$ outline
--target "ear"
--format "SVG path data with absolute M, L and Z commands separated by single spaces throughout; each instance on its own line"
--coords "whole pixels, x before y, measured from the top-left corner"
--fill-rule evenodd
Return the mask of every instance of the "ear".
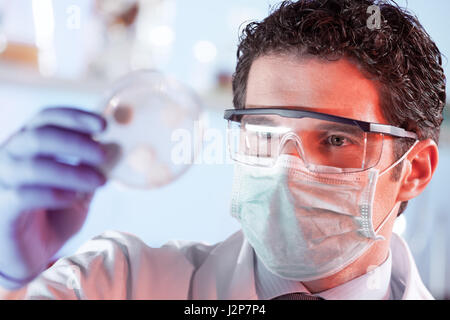
M 413 149 L 404 161 L 404 166 L 402 174 L 402 183 L 399 190 L 398 197 L 398 201 L 407 201 L 419 195 L 423 191 L 430 181 L 437 167 L 439 155 L 436 143 L 431 139 L 425 139 L 427 140 L 420 141 Z

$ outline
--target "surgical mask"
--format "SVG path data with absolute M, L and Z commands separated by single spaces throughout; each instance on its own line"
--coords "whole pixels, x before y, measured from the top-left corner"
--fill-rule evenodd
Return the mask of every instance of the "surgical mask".
M 395 206 L 375 231 L 372 222 L 374 196 L 378 178 L 400 163 L 414 146 L 397 161 L 382 172 L 375 168 L 355 173 L 341 173 L 341 168 L 328 168 L 331 173 L 319 174 L 307 170 L 299 157 L 288 155 L 281 155 L 274 167 L 256 167 L 236 162 L 232 194 L 231 213 L 241 224 L 244 235 L 255 251 L 258 257 L 271 272 L 285 279 L 300 281 L 309 281 L 324 278 L 338 272 L 359 258 L 375 241 L 385 239 L 377 233 L 393 213 Z

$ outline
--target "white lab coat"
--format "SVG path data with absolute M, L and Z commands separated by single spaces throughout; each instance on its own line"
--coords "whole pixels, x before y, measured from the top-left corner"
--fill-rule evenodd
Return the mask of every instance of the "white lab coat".
M 195 242 L 171 241 L 159 248 L 151 248 L 134 236 L 123 232 L 108 231 L 84 244 L 73 256 L 61 259 L 27 286 L 14 294 L 11 298 L 22 299 L 134 299 L 238 299 L 248 300 L 257 299 L 254 277 L 253 251 L 240 230 L 227 239 L 214 245 Z M 392 263 L 391 287 L 394 299 L 433 299 L 421 280 L 407 244 L 398 236 L 394 234 L 391 241 Z

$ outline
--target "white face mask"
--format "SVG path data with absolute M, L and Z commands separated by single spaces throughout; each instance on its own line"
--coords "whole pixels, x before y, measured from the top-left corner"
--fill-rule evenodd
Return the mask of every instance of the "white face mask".
M 324 278 L 341 270 L 361 256 L 375 241 L 385 239 L 377 233 L 395 210 L 396 206 L 375 231 L 372 222 L 374 196 L 378 177 L 387 172 L 405 158 L 414 145 L 396 162 L 380 174 L 376 168 L 357 173 L 325 174 L 317 174 L 306 170 L 304 164 L 297 156 L 281 155 L 273 168 L 257 167 L 236 163 L 233 187 L 231 215 L 241 222 L 243 232 L 259 258 L 268 269 L 282 278 L 299 281 L 309 281 Z M 340 168 L 333 168 L 332 172 L 340 172 Z

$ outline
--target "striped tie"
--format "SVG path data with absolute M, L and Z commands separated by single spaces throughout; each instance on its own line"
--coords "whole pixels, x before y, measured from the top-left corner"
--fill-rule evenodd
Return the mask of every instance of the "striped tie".
M 293 292 L 295 293 L 290 293 L 279 296 L 272 299 L 273 300 L 324 300 L 324 299 L 318 296 L 312 295 L 306 293 L 300 292 Z

